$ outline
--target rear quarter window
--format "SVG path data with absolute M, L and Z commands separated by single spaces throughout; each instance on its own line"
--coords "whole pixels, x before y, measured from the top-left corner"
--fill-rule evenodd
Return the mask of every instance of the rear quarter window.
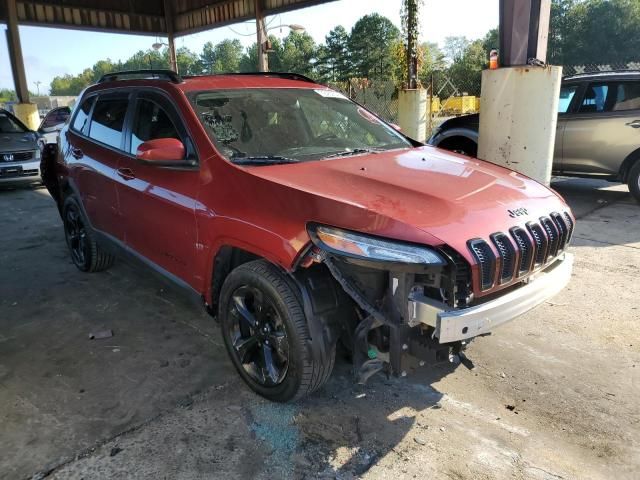
M 109 146 L 120 149 L 122 142 L 124 122 L 129 102 L 127 97 L 117 98 L 101 98 L 97 100 L 92 116 L 89 133 L 89 137 L 97 141 Z
M 85 99 L 79 107 L 73 122 L 72 127 L 75 131 L 81 132 L 83 131 L 88 119 L 95 97 L 90 97 Z

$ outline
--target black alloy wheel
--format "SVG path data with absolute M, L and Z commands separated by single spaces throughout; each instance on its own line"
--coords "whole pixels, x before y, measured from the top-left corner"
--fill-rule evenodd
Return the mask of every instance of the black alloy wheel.
M 87 257 L 90 253 L 87 248 L 88 246 L 87 231 L 83 220 L 78 208 L 75 203 L 71 203 L 65 210 L 64 217 L 64 227 L 67 244 L 70 250 L 73 262 L 79 269 L 86 269 L 86 261 Z
M 262 293 L 257 287 L 244 285 L 236 289 L 232 295 L 232 300 L 228 305 L 228 315 L 232 320 L 228 326 L 228 334 L 237 359 L 249 376 L 261 385 L 267 387 L 278 385 L 283 381 L 287 373 L 289 362 L 289 344 L 284 323 L 271 300 Z
M 66 242 L 70 251 L 72 260 L 75 266 L 80 270 L 84 272 L 96 272 L 106 270 L 114 263 L 115 257 L 110 253 L 104 250 L 98 244 L 91 228 L 90 224 L 86 219 L 78 201 L 74 195 L 70 195 L 65 200 L 62 209 L 62 217 Z

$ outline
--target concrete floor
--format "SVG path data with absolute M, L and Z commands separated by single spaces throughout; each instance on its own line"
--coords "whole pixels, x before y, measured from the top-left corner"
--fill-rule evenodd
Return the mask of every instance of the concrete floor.
M 272 405 L 249 392 L 238 378 L 226 356 L 216 325 L 207 314 L 148 274 L 121 263 L 104 273 L 87 275 L 77 271 L 68 258 L 59 217 L 45 189 L 0 190 L 0 478 L 147 478 L 151 479 L 272 478 L 327 478 L 574 479 L 638 478 L 640 458 L 640 210 L 623 187 L 585 180 L 557 180 L 554 184 L 574 208 L 579 221 L 572 249 L 577 259 L 571 286 L 551 301 L 489 336 L 474 341 L 467 352 L 476 368 L 442 366 L 418 369 L 402 380 L 375 377 L 364 390 L 352 386 L 346 362 L 339 362 L 328 385 L 313 397 L 297 405 Z M 114 337 L 90 341 L 89 333 L 112 328 Z

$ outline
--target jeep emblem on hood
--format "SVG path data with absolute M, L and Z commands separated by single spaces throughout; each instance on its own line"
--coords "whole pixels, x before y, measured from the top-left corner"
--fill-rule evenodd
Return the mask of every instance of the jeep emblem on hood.
M 528 211 L 524 208 L 517 208 L 517 209 L 510 210 L 512 209 L 507 210 L 509 214 L 510 217 L 515 218 L 521 216 L 528 215 Z

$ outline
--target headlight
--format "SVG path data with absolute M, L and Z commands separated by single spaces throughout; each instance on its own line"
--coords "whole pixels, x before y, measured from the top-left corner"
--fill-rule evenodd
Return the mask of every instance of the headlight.
M 369 260 L 416 264 L 446 265 L 446 261 L 437 253 L 429 248 L 385 240 L 332 227 L 311 224 L 308 228 L 309 234 L 314 244 L 318 247 L 329 252 Z

